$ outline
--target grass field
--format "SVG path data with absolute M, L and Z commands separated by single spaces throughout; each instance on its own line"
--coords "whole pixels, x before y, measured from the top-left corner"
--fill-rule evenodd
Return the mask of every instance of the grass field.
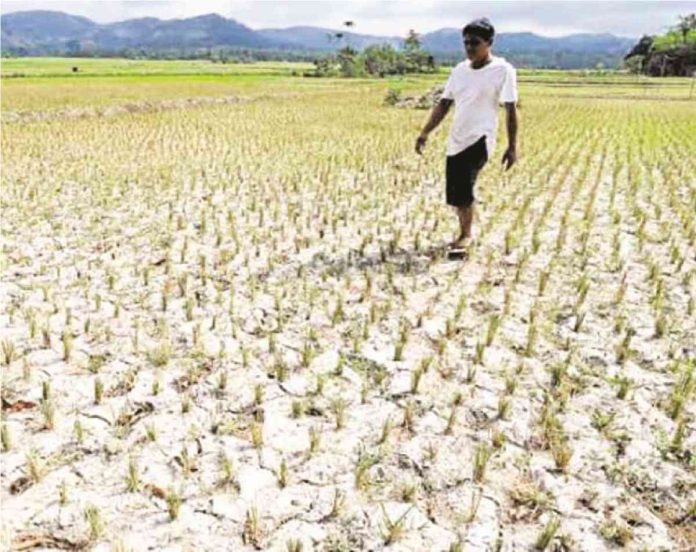
M 146 102 L 205 97 L 218 97 L 242 92 L 265 94 L 269 92 L 298 91 L 309 89 L 343 88 L 345 83 L 339 79 L 295 78 L 311 69 L 313 64 L 268 62 L 252 64 L 223 64 L 206 61 L 153 61 L 65 58 L 18 58 L 3 59 L 0 69 L 3 87 L 1 105 L 6 117 L 27 112 L 31 114 L 73 109 L 98 108 L 135 102 Z M 527 96 L 562 96 L 569 95 L 593 98 L 627 97 L 639 100 L 671 100 L 696 101 L 695 79 L 675 78 L 651 78 L 614 72 L 578 71 L 519 70 L 519 80 L 522 92 Z M 377 81 L 360 79 L 350 82 L 381 93 L 389 87 L 414 93 L 446 80 L 450 68 L 442 67 L 436 75 L 396 77 Z M 81 93 L 74 93 L 77 82 Z M 78 74 L 71 71 L 76 65 L 79 69 Z
M 435 134 L 421 158 L 412 149 L 427 112 L 382 105 L 389 87 L 415 95 L 445 80 L 447 74 L 380 80 L 311 79 L 293 76 L 294 65 L 225 66 L 192 62 L 82 61 L 84 74 L 59 76 L 74 60 L 3 60 L 0 335 L 3 543 L 18 550 L 36 547 L 111 550 L 528 550 L 688 550 L 695 540 L 696 288 L 696 104 L 687 79 L 644 79 L 618 74 L 520 72 L 520 162 L 507 174 L 498 165 L 505 142 L 502 112 L 498 148 L 477 182 L 477 244 L 466 262 L 446 260 L 442 245 L 455 236 L 456 220 L 444 203 L 444 144 L 451 117 Z
M 13 58 L 3 59 L 1 74 L 5 77 L 22 77 L 37 76 L 48 77 L 69 76 L 74 77 L 123 75 L 128 76 L 163 75 L 272 75 L 277 76 L 303 72 L 314 68 L 312 63 L 265 62 L 245 63 L 216 63 L 206 60 L 140 60 L 97 58 L 47 58 Z

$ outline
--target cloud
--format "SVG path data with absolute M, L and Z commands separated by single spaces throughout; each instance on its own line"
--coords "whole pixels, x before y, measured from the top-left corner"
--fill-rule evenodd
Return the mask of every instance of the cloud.
M 675 23 L 678 15 L 696 11 L 696 1 L 608 1 L 604 0 L 566 1 L 511 1 L 505 0 L 473 2 L 433 1 L 410 2 L 404 1 L 327 0 L 323 1 L 254 1 L 206 0 L 191 1 L 171 0 L 124 1 L 110 0 L 82 1 L 74 0 L 5 0 L 2 5 L 2 13 L 22 10 L 43 9 L 55 10 L 88 17 L 98 22 L 109 22 L 148 16 L 166 19 L 190 17 L 207 13 L 216 13 L 233 18 L 253 28 L 305 25 L 340 28 L 345 20 L 356 21 L 355 31 L 368 34 L 404 35 L 411 27 L 422 33 L 445 27 L 460 27 L 473 18 L 485 15 L 491 19 L 499 32 L 529 31 L 554 36 L 576 32 L 608 32 L 619 35 L 630 36 L 659 33 Z

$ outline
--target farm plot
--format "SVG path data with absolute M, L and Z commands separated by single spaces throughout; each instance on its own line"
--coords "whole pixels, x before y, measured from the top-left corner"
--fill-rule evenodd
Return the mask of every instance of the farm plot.
M 2 125 L 2 280 L 0 285 L 3 543 L 15 547 L 133 550 L 514 550 L 686 549 L 695 540 L 694 437 L 696 246 L 696 103 L 550 96 L 522 87 L 520 162 L 507 174 L 491 161 L 478 182 L 477 244 L 466 263 L 444 260 L 441 246 L 455 235 L 456 219 L 444 204 L 444 128 L 421 159 L 411 151 L 425 112 L 383 107 L 384 85 L 335 81 L 309 87 L 288 81 L 284 88 L 245 96 L 243 103 L 178 105 L 166 110 L 8 122 Z

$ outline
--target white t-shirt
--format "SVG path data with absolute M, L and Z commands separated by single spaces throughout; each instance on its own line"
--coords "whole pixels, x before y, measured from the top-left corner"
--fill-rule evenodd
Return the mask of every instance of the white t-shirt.
M 490 157 L 495 148 L 497 125 L 497 111 L 499 102 L 516 102 L 518 98 L 516 72 L 513 66 L 502 57 L 492 56 L 492 60 L 486 65 L 478 69 L 473 69 L 468 59 L 460 63 L 452 70 L 442 95 L 442 99 L 454 100 L 455 105 L 454 120 L 451 127 L 447 147 L 447 156 L 455 155 L 476 142 L 485 134 L 488 156 Z

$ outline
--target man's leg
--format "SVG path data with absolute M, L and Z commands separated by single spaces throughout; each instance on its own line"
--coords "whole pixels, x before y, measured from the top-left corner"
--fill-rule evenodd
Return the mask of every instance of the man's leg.
M 485 165 L 487 158 L 485 139 L 483 135 L 478 142 L 454 156 L 447 156 L 446 178 L 447 186 L 447 203 L 453 205 L 458 217 L 460 229 L 458 238 L 449 245 L 454 248 L 465 248 L 470 244 L 472 236 L 472 226 L 475 210 L 475 203 L 474 188 L 479 171 Z
M 457 213 L 459 218 L 460 226 L 460 239 L 465 238 L 471 238 L 471 229 L 473 220 L 474 212 L 474 202 L 470 206 L 466 207 L 457 207 Z
M 470 206 L 466 207 L 461 206 L 455 207 L 456 212 L 459 220 L 460 230 L 458 238 L 452 244 L 453 247 L 463 247 L 469 243 L 471 236 L 471 230 L 474 214 L 474 203 L 472 202 Z

